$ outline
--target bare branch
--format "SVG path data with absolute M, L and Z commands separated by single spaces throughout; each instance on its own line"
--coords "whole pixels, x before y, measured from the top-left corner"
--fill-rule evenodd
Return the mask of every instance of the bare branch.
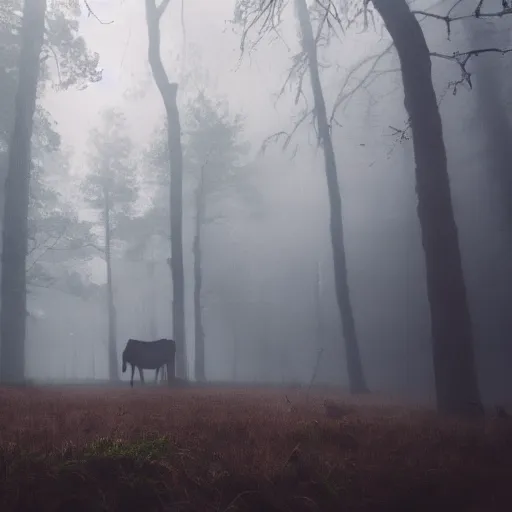
M 462 75 L 460 79 L 450 84 L 454 95 L 457 93 L 457 87 L 463 83 L 467 83 L 471 90 L 472 87 L 471 73 L 466 69 L 467 64 L 471 58 L 483 53 L 499 53 L 502 55 L 512 52 L 512 48 L 505 49 L 495 48 L 484 48 L 463 52 L 455 52 L 452 54 L 443 54 L 436 52 L 431 52 L 429 56 L 456 62 L 460 67 Z
M 450 9 L 446 15 L 441 15 L 421 10 L 412 11 L 413 15 L 421 16 L 443 21 L 446 25 L 448 39 L 450 39 L 451 33 L 451 24 L 454 22 L 474 18 L 500 18 L 504 16 L 512 14 L 512 8 L 509 4 L 508 0 L 502 0 L 502 5 L 503 7 L 501 11 L 493 12 L 481 12 L 484 0 L 479 0 L 476 9 L 470 14 L 455 16 L 451 16 L 451 14 L 456 7 L 461 4 L 463 0 L 458 0 Z
M 92 16 L 93 17 L 101 24 L 105 25 L 112 24 L 114 20 L 108 21 L 104 21 L 99 18 L 93 10 L 90 5 L 88 1 L 89 0 L 83 0 L 85 5 L 88 12 L 88 16 Z
M 298 102 L 299 98 L 302 94 L 302 86 L 305 75 L 307 71 L 307 57 L 305 52 L 300 52 L 292 58 L 293 63 L 283 84 L 280 90 L 277 95 L 276 99 L 276 103 L 281 97 L 284 93 L 287 87 L 294 78 L 298 77 L 297 91 L 295 97 L 295 106 Z
M 251 0 L 240 0 L 237 4 L 235 19 L 235 23 L 242 24 L 242 33 L 240 45 L 241 54 L 240 57 L 241 60 L 245 52 L 249 33 L 254 30 L 257 25 L 261 22 L 261 26 L 257 31 L 257 36 L 256 40 L 252 45 L 253 48 L 260 42 L 267 33 L 274 32 L 281 39 L 280 35 L 277 29 L 281 21 L 281 14 L 289 0 L 258 0 L 253 3 Z
M 335 122 L 336 113 L 339 108 L 345 101 L 351 97 L 360 89 L 367 85 L 368 80 L 373 76 L 379 63 L 391 50 L 395 46 L 391 42 L 380 54 L 369 56 L 362 60 L 349 71 L 334 103 L 329 122 L 330 126 Z M 347 92 L 345 91 L 350 81 L 358 70 L 373 61 L 373 62 L 365 76 L 359 81 L 357 85 Z M 380 75 L 384 74 L 384 71 L 376 71 Z M 339 124 L 337 120 L 335 124 Z
M 282 145 L 282 149 L 286 150 L 291 142 L 294 135 L 301 125 L 307 120 L 310 115 L 314 114 L 314 109 L 304 109 L 304 110 L 290 132 L 282 131 L 273 134 L 268 137 L 264 140 L 260 149 L 260 154 L 263 154 L 271 143 L 278 143 L 280 140 L 285 139 Z

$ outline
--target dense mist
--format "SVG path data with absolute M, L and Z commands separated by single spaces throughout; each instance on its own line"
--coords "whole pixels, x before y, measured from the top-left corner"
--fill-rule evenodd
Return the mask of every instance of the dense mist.
M 5 306 L 15 283 L 4 276 L 22 275 L 9 264 L 25 251 L 23 243 L 3 256 L 2 339 L 16 340 L 2 346 L 2 372 L 9 366 L 6 358 L 24 358 L 23 377 L 41 383 L 129 378 L 121 370 L 121 354 L 129 338 L 148 341 L 171 337 L 177 344 L 176 376 L 193 380 L 309 385 L 313 382 L 351 388 L 342 317 L 345 302 L 337 292 L 349 295 L 357 345 L 366 386 L 373 392 L 424 401 L 436 398 L 431 316 L 423 234 L 418 216 L 417 165 L 420 151 L 414 123 L 404 104 L 405 54 L 397 53 L 376 3 L 365 16 L 352 2 L 331 2 L 339 8 L 336 15 L 309 1 L 309 16 L 329 129 L 323 135 L 317 97 L 310 82 L 311 52 L 292 1 L 282 8 L 279 25 L 271 29 L 261 17 L 250 29 L 251 1 L 205 0 L 170 2 L 157 22 L 161 70 L 148 53 L 148 40 L 157 36 L 146 0 L 90 0 L 89 4 L 51 1 L 46 5 L 46 27 L 33 94 L 37 93 L 27 172 L 29 196 L 26 232 L 26 330 L 8 331 L 15 315 L 21 315 L 22 293 L 16 306 Z M 432 77 L 441 119 L 451 194 L 469 308 L 479 389 L 484 402 L 499 403 L 510 400 L 512 344 L 512 207 L 510 70 L 512 54 L 498 51 L 510 48 L 511 16 L 474 17 L 475 2 L 425 1 L 410 1 L 431 53 Z M 23 183 L 8 179 L 18 161 L 11 156 L 23 134 L 13 135 L 15 123 L 33 123 L 20 98 L 28 64 L 21 1 L 10 0 L 0 7 L 0 169 L 2 181 L 3 250 L 18 228 L 8 231 L 8 218 L 22 219 L 21 202 L 5 200 L 23 192 Z M 331 182 L 335 176 L 339 183 L 343 252 L 333 252 L 333 240 Z M 334 174 L 326 174 L 326 136 L 331 141 L 335 158 Z M 436 258 L 446 282 L 451 279 L 451 263 Z M 182 256 L 184 295 L 175 296 Z M 340 280 L 340 255 L 346 260 L 346 288 Z M 501 11 L 501 1 L 483 5 L 482 12 Z M 496 50 L 460 57 L 455 54 L 488 48 Z M 177 316 L 183 315 L 183 329 L 176 335 Z M 167 86 L 178 83 L 175 101 Z M 447 34 L 446 13 L 455 18 Z M 24 351 L 17 355 L 16 343 L 24 343 Z M 441 310 L 449 318 L 451 304 Z

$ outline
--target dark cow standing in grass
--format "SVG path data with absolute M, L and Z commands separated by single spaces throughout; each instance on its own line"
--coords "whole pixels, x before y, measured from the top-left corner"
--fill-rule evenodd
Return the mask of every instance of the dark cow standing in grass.
M 143 369 L 156 369 L 155 382 L 157 382 L 159 370 L 167 365 L 169 376 L 175 376 L 175 360 L 176 346 L 175 341 L 168 339 L 160 339 L 156 341 L 146 342 L 133 339 L 129 339 L 123 352 L 122 357 L 122 368 L 123 374 L 126 370 L 127 364 L 131 364 L 131 377 L 130 384 L 133 388 L 133 382 L 135 367 L 138 367 L 141 383 L 144 383 Z

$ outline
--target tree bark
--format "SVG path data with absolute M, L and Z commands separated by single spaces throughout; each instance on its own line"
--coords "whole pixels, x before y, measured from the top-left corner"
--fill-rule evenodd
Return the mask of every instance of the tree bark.
M 316 43 L 314 38 L 309 14 L 305 0 L 294 0 L 302 35 L 302 46 L 308 57 L 309 72 L 314 99 L 315 113 L 317 121 L 319 138 L 323 149 L 330 208 L 330 227 L 334 266 L 335 287 L 338 306 L 340 314 L 345 344 L 347 367 L 349 379 L 349 386 L 352 393 L 363 393 L 368 391 L 362 364 L 348 282 L 342 215 L 342 207 L 340 191 L 334 152 L 319 73 Z
M 418 199 L 418 211 L 426 264 L 427 288 L 431 317 L 433 356 L 437 403 L 440 412 L 460 414 L 477 413 L 482 410 L 473 350 L 473 336 L 457 230 L 452 203 L 441 119 L 432 80 L 430 55 L 422 29 L 405 0 L 373 0 L 373 4 L 381 16 L 394 42 L 401 64 L 406 109 L 409 115 L 413 138 L 416 166 L 416 188 Z
M 26 311 L 26 259 L 28 247 L 28 220 L 30 176 L 32 167 L 31 154 L 31 142 L 40 66 L 39 60 L 44 38 L 46 0 L 25 0 L 23 10 L 23 18 L 21 30 L 22 45 L 19 58 L 19 83 L 15 101 L 15 116 L 13 132 L 9 148 L 8 172 L 5 183 L 5 191 L 2 248 L 2 269 L 0 326 L 1 340 L 1 360 L 0 364 L 1 378 L 3 382 L 18 382 L 24 380 L 25 361 Z
M 181 378 L 186 378 L 187 374 L 185 316 L 185 294 L 183 252 L 182 217 L 182 194 L 183 160 L 181 140 L 181 130 L 179 112 L 177 106 L 177 96 L 178 84 L 170 83 L 162 62 L 160 52 L 160 19 L 170 1 L 164 0 L 157 8 L 155 0 L 146 0 L 146 14 L 149 44 L 148 49 L 148 57 L 154 78 L 164 103 L 167 119 L 168 145 L 170 160 L 170 221 L 171 243 L 171 268 L 173 292 L 172 314 L 173 320 L 173 337 L 176 344 L 176 375 Z
M 194 309 L 195 331 L 195 377 L 197 381 L 205 381 L 205 355 L 204 332 L 202 318 L 202 303 L 201 299 L 202 281 L 202 263 L 201 240 L 201 229 L 204 222 L 205 211 L 204 196 L 204 165 L 200 170 L 199 181 L 195 195 L 196 207 L 195 233 L 193 246 L 194 264 Z
M 119 381 L 117 347 L 117 318 L 114 300 L 111 261 L 111 233 L 110 210 L 110 198 L 109 191 L 104 188 L 104 218 L 105 240 L 105 253 L 107 277 L 107 303 L 108 325 L 108 340 L 109 362 L 109 379 L 112 381 Z

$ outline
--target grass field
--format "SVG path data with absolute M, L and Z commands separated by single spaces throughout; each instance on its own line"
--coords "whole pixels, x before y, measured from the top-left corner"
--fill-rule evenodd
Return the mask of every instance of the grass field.
M 198 388 L 172 390 L 149 386 L 145 389 L 104 389 L 91 387 L 0 389 L 0 511 L 195 511 L 200 512 L 271 511 L 391 511 L 395 512 L 450 511 L 512 511 L 512 427 L 507 420 L 489 419 L 474 424 L 438 419 L 433 413 L 391 405 L 372 406 L 372 396 L 353 404 L 346 399 L 344 408 L 323 406 L 325 398 L 343 403 L 343 397 L 326 397 L 329 392 L 317 390 L 308 398 L 303 390 Z

